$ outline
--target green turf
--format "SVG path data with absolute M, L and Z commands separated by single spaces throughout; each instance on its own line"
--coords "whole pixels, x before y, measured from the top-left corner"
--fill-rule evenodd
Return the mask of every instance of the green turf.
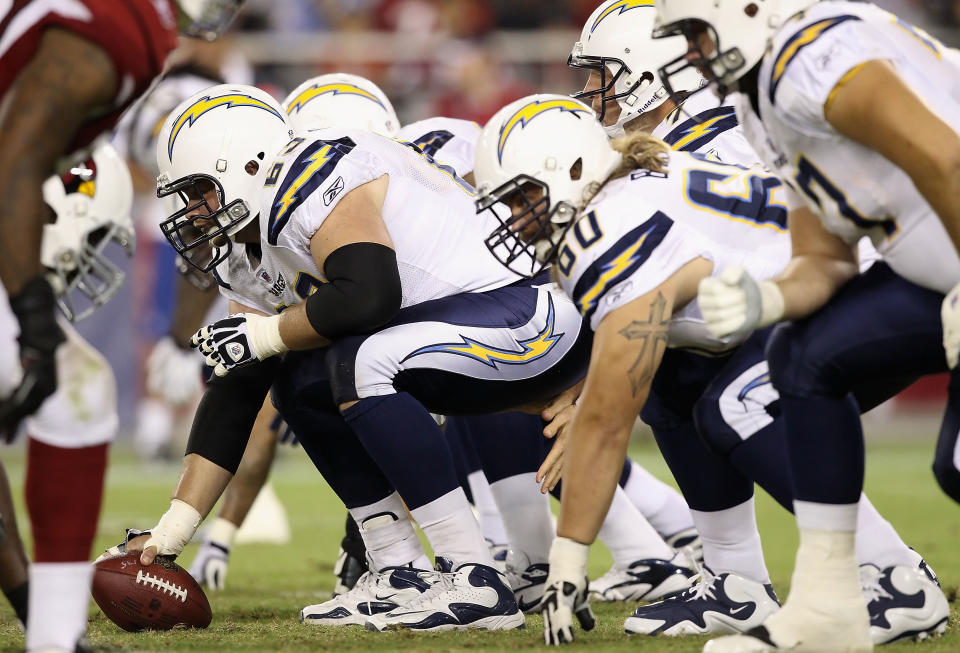
M 443 634 L 371 633 L 358 629 L 328 629 L 300 625 L 296 618 L 300 607 L 326 599 L 332 586 L 332 565 L 342 532 L 343 510 L 298 450 L 283 456 L 273 474 L 273 482 L 288 511 L 294 538 L 289 546 L 249 545 L 234 549 L 226 591 L 209 595 L 214 613 L 213 623 L 207 631 L 125 634 L 106 619 L 95 606 L 91 607 L 90 639 L 96 645 L 125 651 L 182 650 L 292 651 L 325 650 L 451 650 L 489 651 L 534 648 L 543 642 L 540 617 L 529 617 L 526 630 L 507 633 L 449 633 Z M 960 510 L 940 493 L 929 471 L 933 443 L 880 443 L 869 448 L 867 490 L 877 507 L 898 528 L 908 542 L 923 553 L 940 576 L 952 600 L 960 579 Z M 166 508 L 176 467 L 143 467 L 121 451 L 114 453 L 97 549 L 118 542 L 126 526 L 149 527 Z M 628 605 L 595 605 L 599 623 L 595 632 L 579 635 L 575 647 L 599 650 L 700 651 L 705 638 L 677 639 L 627 637 L 622 632 L 622 621 L 632 611 Z M 758 498 L 758 518 L 763 536 L 766 559 L 779 596 L 786 596 L 796 540 L 792 519 L 764 495 Z M 919 650 L 930 653 L 960 650 L 960 629 L 956 601 L 947 637 L 921 644 L 904 643 L 887 647 L 891 651 Z M 5 601 L 0 609 L 0 651 L 21 649 L 24 641 Z M 651 445 L 638 442 L 631 453 L 660 478 L 667 478 L 665 467 Z M 6 460 L 19 503 L 22 481 L 22 459 Z M 597 545 L 591 559 L 591 574 L 604 573 L 611 558 Z M 179 562 L 187 565 L 194 555 L 195 545 L 191 545 Z

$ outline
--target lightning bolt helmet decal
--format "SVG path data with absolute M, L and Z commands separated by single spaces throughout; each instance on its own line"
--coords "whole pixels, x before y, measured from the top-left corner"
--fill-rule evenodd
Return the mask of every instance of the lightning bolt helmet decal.
M 227 108 L 242 107 L 252 107 L 267 111 L 284 122 L 284 117 L 272 106 L 266 102 L 250 95 L 239 93 L 231 93 L 222 96 L 212 97 L 208 95 L 201 97 L 183 111 L 174 122 L 171 128 L 167 146 L 168 159 L 172 162 L 172 151 L 176 140 L 184 127 L 190 127 L 202 116 L 213 109 L 223 106 Z

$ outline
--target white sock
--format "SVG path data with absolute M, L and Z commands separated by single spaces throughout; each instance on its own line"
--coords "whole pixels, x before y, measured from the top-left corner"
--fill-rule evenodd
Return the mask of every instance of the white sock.
M 378 502 L 357 508 L 349 509 L 350 514 L 358 524 L 361 536 L 365 544 L 369 561 L 372 568 L 378 572 L 387 567 L 410 565 L 419 569 L 428 569 L 432 567 L 424 551 L 409 519 L 399 494 L 395 492 Z
M 617 486 L 611 505 L 598 534 L 598 538 L 607 546 L 613 558 L 615 566 L 624 567 L 638 560 L 645 559 L 672 559 L 675 553 L 631 502 L 621 487 Z
M 77 641 L 86 633 L 88 608 L 93 570 L 93 565 L 89 561 L 59 563 L 31 563 L 29 567 L 29 590 L 26 647 L 28 651 L 47 649 L 74 651 Z
M 743 503 L 728 509 L 708 512 L 691 510 L 692 517 L 703 543 L 704 564 L 715 574 L 729 572 L 763 584 L 770 583 L 755 517 L 754 498 L 752 497 Z
M 918 566 L 922 557 L 906 545 L 891 524 L 879 514 L 865 494 L 861 494 L 859 505 L 856 533 L 856 554 L 860 564 L 872 564 L 881 569 L 896 565 Z
M 655 477 L 633 460 L 631 462 L 631 472 L 623 488 L 630 500 L 662 537 L 667 537 L 691 528 L 694 524 L 685 500 L 675 489 Z
M 478 514 L 481 530 L 485 539 L 495 544 L 504 544 L 508 542 L 506 530 L 494 496 L 491 492 L 491 487 L 482 471 L 478 470 L 468 475 L 467 479 L 473 498 L 473 504 Z
M 448 557 L 453 561 L 454 569 L 465 563 L 477 563 L 494 567 L 494 562 L 462 488 L 458 488 L 410 512 L 420 526 L 430 543 L 436 555 Z
M 794 499 L 794 510 L 799 530 L 820 531 L 855 532 L 857 523 L 858 504 L 828 504 L 803 501 Z
M 555 532 L 550 510 L 549 495 L 540 494 L 535 471 L 502 479 L 489 486 L 493 497 L 501 509 L 500 513 L 506 530 L 506 542 L 513 549 L 521 551 L 527 555 L 531 564 L 547 562 Z

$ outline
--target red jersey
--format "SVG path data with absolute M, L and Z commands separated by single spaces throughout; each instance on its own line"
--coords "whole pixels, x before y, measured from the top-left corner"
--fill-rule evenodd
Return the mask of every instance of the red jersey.
M 83 122 L 70 147 L 71 151 L 87 146 L 100 134 L 114 127 L 123 111 L 139 96 L 149 88 L 152 82 L 162 71 L 167 56 L 177 45 L 177 14 L 172 0 L 0 0 L 0 104 L 10 87 L 38 49 L 43 32 L 48 27 L 61 28 L 87 38 L 105 51 L 112 61 L 116 72 L 117 88 L 110 113 Z

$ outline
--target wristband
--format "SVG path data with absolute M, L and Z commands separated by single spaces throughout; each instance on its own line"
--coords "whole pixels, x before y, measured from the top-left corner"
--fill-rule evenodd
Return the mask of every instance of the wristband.
M 206 540 L 228 550 L 232 547 L 238 528 L 237 526 L 228 520 L 221 517 L 216 517 L 210 527 L 206 536 Z
M 253 351 L 260 360 L 287 352 L 288 349 L 280 336 L 279 327 L 280 315 L 266 317 L 253 314 L 246 314 L 247 332 L 249 343 Z
M 586 576 L 587 561 L 590 547 L 565 537 L 557 536 L 554 540 L 549 555 L 550 575 L 555 578 L 581 578 Z
M 785 310 L 785 302 L 783 294 L 778 284 L 773 281 L 767 280 L 759 283 L 758 287 L 760 295 L 761 305 L 761 314 L 758 322 L 757 327 L 764 327 L 780 321 L 783 317 Z
M 153 546 L 157 547 L 158 555 L 169 555 L 178 556 L 195 533 L 202 519 L 200 513 L 190 505 L 178 499 L 173 499 L 167 512 L 162 516 L 157 524 L 151 531 L 151 536 L 144 545 L 144 549 Z

